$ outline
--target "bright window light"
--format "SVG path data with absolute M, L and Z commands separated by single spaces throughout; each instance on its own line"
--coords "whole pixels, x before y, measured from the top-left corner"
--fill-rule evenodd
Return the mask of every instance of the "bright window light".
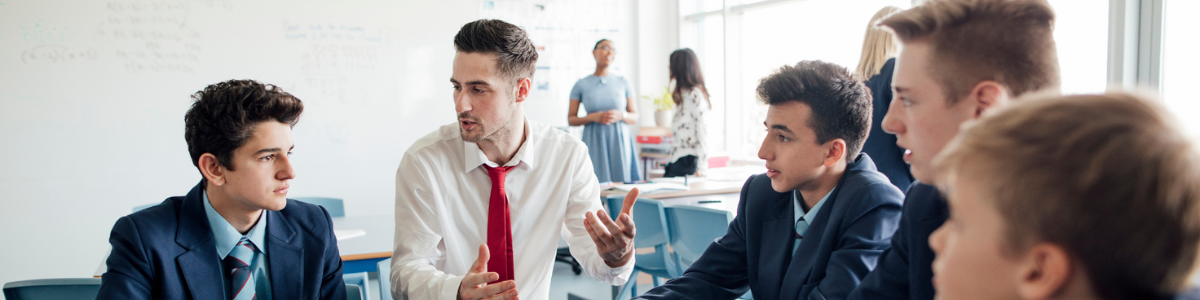
M 1200 60 L 1193 56 L 1200 47 L 1200 25 L 1191 14 L 1200 9 L 1200 1 L 1184 0 L 1171 0 L 1165 1 L 1164 12 L 1164 50 L 1162 62 L 1162 97 L 1167 107 L 1174 112 L 1188 132 L 1195 137 L 1200 137 L 1200 118 L 1195 118 L 1195 114 L 1200 113 L 1200 99 L 1196 90 L 1190 89 L 1200 82 Z

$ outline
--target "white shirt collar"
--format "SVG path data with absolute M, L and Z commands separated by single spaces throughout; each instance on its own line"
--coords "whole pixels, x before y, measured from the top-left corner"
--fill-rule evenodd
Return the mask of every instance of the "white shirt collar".
M 532 131 L 527 118 L 523 125 L 523 133 L 525 136 L 525 141 L 519 147 L 517 153 L 504 166 L 520 166 L 523 161 L 525 168 L 531 168 L 535 167 L 537 157 L 536 152 L 538 144 L 541 141 L 540 132 Z M 464 166 L 464 172 L 469 172 L 485 164 L 491 167 L 498 167 L 499 165 L 489 160 L 477 144 L 463 140 Z M 461 131 L 459 131 L 459 137 L 461 141 Z

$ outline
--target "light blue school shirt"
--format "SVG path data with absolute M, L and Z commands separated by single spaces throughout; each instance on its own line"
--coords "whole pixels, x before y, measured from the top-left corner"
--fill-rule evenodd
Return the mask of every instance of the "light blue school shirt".
M 821 199 L 821 200 L 805 213 L 803 210 L 803 199 L 798 191 L 793 191 L 793 198 L 795 202 L 794 207 L 794 220 L 792 230 L 795 231 L 795 225 L 799 220 L 803 219 L 808 223 L 811 229 L 812 221 L 813 221 L 825 202 L 836 189 L 836 186 Z M 802 238 L 797 238 L 793 245 L 793 253 L 797 250 Z
M 243 238 L 250 240 L 262 253 L 256 253 L 251 263 L 252 275 L 255 279 L 255 299 L 268 300 L 272 299 L 267 263 L 267 250 L 265 242 L 265 237 L 267 212 L 263 211 L 255 225 L 244 236 L 239 232 L 213 208 L 207 195 L 206 191 L 202 191 L 205 207 L 206 215 L 212 231 L 221 265 L 222 282 L 225 289 L 225 299 L 229 299 L 233 292 L 231 287 L 226 285 L 230 279 L 230 271 L 224 266 L 224 260 Z

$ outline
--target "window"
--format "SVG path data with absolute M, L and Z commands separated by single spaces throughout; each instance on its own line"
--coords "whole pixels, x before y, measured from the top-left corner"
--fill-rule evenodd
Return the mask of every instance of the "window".
M 805 0 L 783 1 L 722 0 L 680 0 L 681 25 L 680 40 L 682 46 L 692 48 L 700 57 L 715 108 L 709 116 L 711 147 L 740 159 L 755 159 L 765 131 L 761 124 L 765 117 L 767 106 L 758 103 L 755 93 L 758 81 L 779 67 L 803 60 L 822 60 L 838 64 L 853 70 L 857 64 L 866 23 L 877 10 L 888 5 L 908 9 L 913 0 Z M 1104 92 L 1107 84 L 1109 2 L 1103 1 L 1049 0 L 1056 13 L 1055 36 L 1062 78 L 1062 91 L 1068 94 Z M 1200 48 L 1195 39 L 1182 38 L 1188 35 L 1194 36 L 1198 25 L 1186 23 L 1184 13 L 1200 8 L 1199 1 L 1171 0 L 1173 5 L 1168 11 L 1180 17 L 1168 18 L 1167 59 L 1183 55 L 1183 51 Z M 1173 107 L 1200 112 L 1200 101 L 1171 101 L 1185 98 L 1186 82 L 1200 81 L 1200 75 L 1187 71 L 1200 69 L 1197 61 L 1179 57 L 1166 70 L 1165 96 Z M 1200 118 L 1188 125 L 1200 133 Z M 1177 31 L 1171 28 L 1191 27 Z
M 910 6 L 911 0 L 813 0 L 773 2 L 742 0 L 727 1 L 728 12 L 718 5 L 714 7 L 711 0 L 682 0 L 679 6 L 684 17 L 680 37 L 682 46 L 694 49 L 700 56 L 714 104 L 712 116 L 723 115 L 724 119 L 717 123 L 710 116 L 710 140 L 724 144 L 713 148 L 722 150 L 736 159 L 757 159 L 757 151 L 765 135 L 764 121 L 767 107 L 758 102 L 755 92 L 759 80 L 782 66 L 794 64 L 802 60 L 823 60 L 841 65 L 851 70 L 857 65 L 865 28 L 872 15 L 882 7 L 889 5 L 905 8 Z
M 692 49 L 698 57 L 712 104 L 712 110 L 705 114 L 705 120 L 708 125 L 708 148 L 714 153 L 724 153 L 728 151 L 726 145 L 726 112 L 725 81 L 724 44 L 725 46 L 723 19 L 721 15 L 702 17 L 694 21 L 685 21 L 681 28 L 681 46 Z
M 1107 57 L 1108 41 L 1109 3 L 1105 1 L 1051 0 L 1050 3 L 1056 14 L 1054 37 L 1056 41 L 1062 81 L 1062 93 L 1067 94 L 1100 93 L 1105 91 L 1107 83 Z
M 1187 56 L 1195 53 L 1200 47 L 1200 38 L 1196 38 L 1200 32 L 1200 25 L 1190 18 L 1190 14 L 1200 9 L 1200 1 L 1184 1 L 1175 0 L 1165 2 L 1164 13 L 1162 80 L 1162 98 L 1169 110 L 1175 113 L 1189 134 L 1200 137 L 1200 118 L 1196 118 L 1190 114 L 1200 113 L 1200 98 L 1195 91 L 1190 89 L 1195 83 L 1200 82 L 1200 60 Z

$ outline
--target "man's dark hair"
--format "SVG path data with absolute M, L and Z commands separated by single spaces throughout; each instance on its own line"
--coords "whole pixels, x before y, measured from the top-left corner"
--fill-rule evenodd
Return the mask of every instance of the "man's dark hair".
M 846 158 L 847 162 L 853 161 L 861 149 L 870 129 L 872 117 L 872 97 L 867 87 L 844 67 L 834 64 L 821 61 L 802 61 L 794 66 L 785 66 L 760 81 L 756 91 L 760 101 L 769 105 L 775 105 L 793 101 L 797 101 L 808 105 L 812 112 L 807 125 L 815 132 L 817 144 L 823 144 L 835 138 L 845 139 L 847 147 Z
M 194 103 L 185 115 L 185 139 L 194 165 L 199 167 L 199 159 L 205 153 L 213 154 L 221 166 L 233 171 L 232 154 L 234 150 L 244 145 L 251 136 L 257 124 L 264 121 L 275 121 L 294 126 L 303 110 L 303 104 L 299 99 L 275 86 L 256 82 L 252 80 L 231 80 L 210 85 L 192 95 Z
M 538 55 L 535 47 L 524 30 L 512 24 L 500 20 L 488 19 L 482 19 L 465 24 L 455 36 L 454 43 L 457 51 L 465 53 L 483 53 L 496 55 L 496 62 L 498 70 L 501 74 L 509 79 L 529 78 L 533 76 Z

